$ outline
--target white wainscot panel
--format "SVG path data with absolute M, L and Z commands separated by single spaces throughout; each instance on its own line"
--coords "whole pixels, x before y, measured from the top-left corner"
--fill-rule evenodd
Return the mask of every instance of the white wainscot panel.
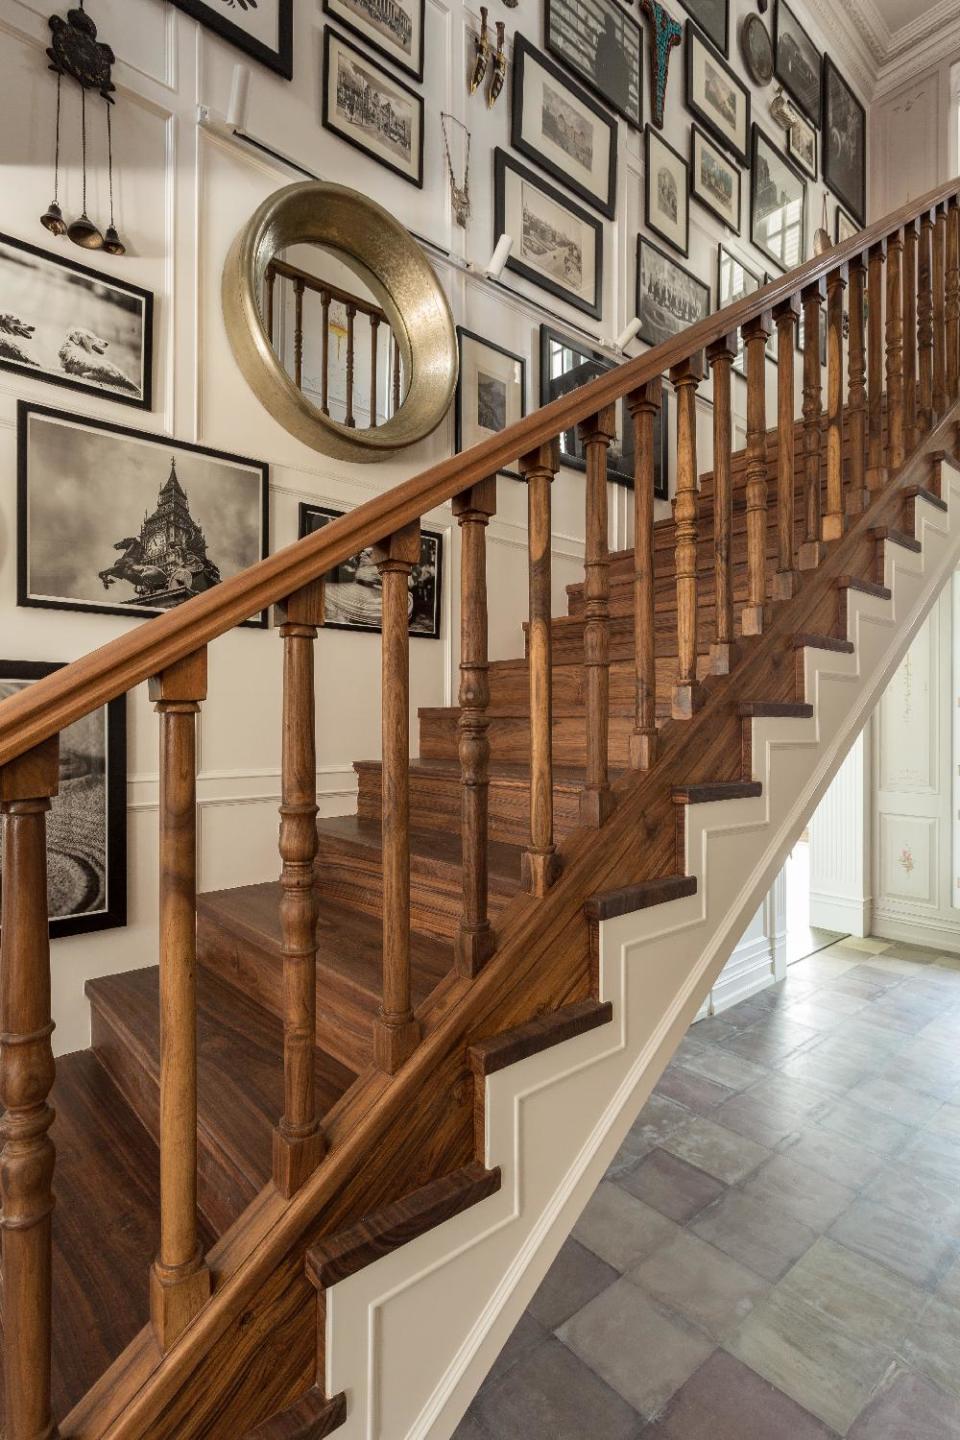
M 933 818 L 888 814 L 881 815 L 879 828 L 881 892 L 886 898 L 924 905 L 934 905 L 936 901 L 937 820 Z
M 225 796 L 211 796 L 198 802 L 198 891 L 204 892 L 253 884 L 278 873 L 277 842 L 278 811 L 276 794 L 259 797 L 229 798 Z M 277 779 L 265 778 L 264 787 L 277 788 Z
M 933 702 L 938 693 L 939 611 L 936 607 L 912 644 L 883 697 L 878 712 L 880 789 L 886 791 L 934 794 L 938 787 L 938 707 Z

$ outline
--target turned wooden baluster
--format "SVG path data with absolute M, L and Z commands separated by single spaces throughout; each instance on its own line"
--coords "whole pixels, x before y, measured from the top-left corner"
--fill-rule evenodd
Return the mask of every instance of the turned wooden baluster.
M 346 360 L 346 396 L 344 425 L 353 428 L 356 424 L 353 408 L 354 393 L 355 347 L 355 324 L 356 308 L 352 303 L 345 306 L 347 322 Z
M 160 1086 L 160 1244 L 150 1277 L 151 1318 L 162 1350 L 168 1349 L 205 1303 L 211 1291 L 211 1275 L 202 1256 L 197 1229 L 197 1016 L 196 993 L 196 717 L 207 690 L 207 659 L 205 647 L 168 668 L 149 681 L 149 694 L 160 717 L 159 884 Z
M 935 421 L 941 418 L 947 408 L 946 351 L 945 318 L 946 300 L 945 288 L 946 284 L 946 218 L 944 208 L 938 204 L 934 211 L 935 224 L 933 229 L 932 250 L 933 349 L 933 408 Z
M 295 284 L 295 318 L 294 343 L 295 382 L 298 388 L 302 388 L 304 335 L 303 328 L 303 313 L 304 283 L 303 279 L 296 279 Z
M 555 440 L 520 458 L 520 471 L 528 487 L 529 612 L 528 655 L 530 713 L 530 838 L 522 860 L 523 882 L 529 893 L 543 897 L 559 872 L 553 825 L 552 695 L 551 574 L 551 486 L 559 465 L 559 442 Z
M 748 580 L 748 602 L 741 613 L 741 633 L 747 635 L 762 634 L 766 599 L 766 568 L 768 467 L 766 421 L 766 348 L 772 327 L 771 312 L 764 311 L 741 328 L 746 352 L 747 392 L 747 417 L 745 477 L 746 536 Z
M 827 281 L 827 409 L 825 501 L 821 525 L 821 537 L 825 542 L 839 539 L 845 532 L 845 503 L 843 487 L 843 374 L 844 366 L 843 343 L 844 295 L 847 282 L 847 265 L 841 265 L 831 272 Z
M 672 697 L 672 716 L 679 719 L 690 718 L 702 702 L 702 687 L 698 678 L 698 606 L 697 551 L 699 499 L 696 427 L 696 392 L 705 372 L 703 352 L 699 352 L 671 369 L 670 376 L 677 395 L 677 477 L 674 503 L 678 642 L 677 674 Z
M 634 632 L 635 654 L 635 722 L 629 745 L 630 763 L 636 769 L 649 769 L 655 761 L 657 744 L 655 642 L 654 486 L 655 472 L 655 422 L 661 408 L 662 382 L 658 377 L 626 396 L 626 407 L 633 425 L 635 473 L 634 478 Z
M 946 354 L 945 367 L 948 404 L 954 402 L 960 393 L 960 214 L 957 197 L 953 196 L 948 203 L 946 226 L 946 295 L 945 318 Z
M 868 446 L 866 480 L 870 492 L 882 488 L 886 481 L 887 471 L 884 451 L 883 386 L 883 358 L 884 352 L 883 319 L 884 301 L 883 292 L 886 245 L 883 240 L 870 247 L 868 253 L 868 334 L 867 338 L 868 432 Z
M 58 737 L 54 737 L 0 768 L 0 835 L 2 839 L 2 913 L 0 917 L 0 1100 L 3 1106 L 0 1190 L 2 1235 L 4 1411 L 6 1440 L 49 1440 L 57 1434 L 51 1415 L 51 1284 L 54 1147 L 48 1133 L 55 1115 L 47 1100 L 56 1074 L 52 1051 L 51 992 L 47 902 L 46 813 L 58 788 Z
M 281 792 L 279 848 L 282 863 L 281 878 L 280 920 L 283 973 L 284 1067 L 284 1111 L 273 1136 L 273 1177 L 276 1187 L 289 1198 L 312 1172 L 324 1153 L 324 1139 L 318 1120 L 315 1091 L 317 902 L 314 875 L 317 840 L 314 649 L 318 626 L 323 623 L 323 580 L 317 580 L 299 590 L 278 607 L 279 630 L 283 643 L 283 699 Z
M 456 942 L 457 967 L 462 976 L 475 977 L 494 950 L 495 938 L 488 914 L 488 841 L 489 729 L 488 628 L 486 560 L 486 527 L 496 508 L 496 476 L 492 476 L 453 499 L 453 511 L 461 529 L 460 594 L 461 645 L 458 730 L 462 788 L 462 844 L 463 912 Z
M 377 409 L 378 370 L 377 364 L 378 356 L 378 333 L 380 321 L 379 316 L 372 313 L 369 317 L 370 331 L 370 418 L 369 423 L 371 428 L 375 428 L 378 424 Z
M 329 311 L 331 298 L 329 292 L 324 289 L 321 293 L 321 304 L 322 310 L 321 327 L 321 410 L 325 415 L 329 415 L 329 338 L 330 332 Z
M 929 432 L 933 424 L 933 304 L 932 281 L 932 248 L 933 226 L 932 212 L 926 212 L 921 216 L 918 249 L 918 297 L 917 320 L 918 346 L 918 424 L 921 435 Z
M 868 257 L 863 253 L 849 260 L 848 314 L 849 320 L 848 358 L 849 362 L 847 427 L 848 439 L 848 481 L 846 499 L 847 514 L 854 515 L 861 513 L 869 502 L 870 495 L 866 485 L 866 445 L 867 441 L 865 304 Z
M 713 379 L 713 478 L 714 548 L 716 603 L 715 638 L 711 645 L 711 668 L 715 674 L 729 674 L 738 656 L 734 635 L 734 616 L 732 562 L 732 396 L 731 381 L 732 367 L 739 353 L 738 336 L 734 331 L 712 343 L 706 352 Z
M 821 500 L 820 483 L 822 435 L 822 372 L 820 352 L 820 330 L 825 289 L 824 281 L 818 279 L 801 292 L 804 329 L 803 378 L 804 467 L 803 480 L 804 538 L 799 550 L 798 565 L 801 570 L 818 567 L 825 551 L 820 536 Z
M 904 416 L 903 355 L 901 272 L 903 246 L 902 235 L 897 231 L 887 239 L 886 302 L 887 437 L 888 468 L 893 471 L 902 465 L 904 457 Z
M 372 548 L 382 583 L 382 802 L 383 912 L 383 999 L 374 1028 L 373 1043 L 375 1064 L 390 1074 L 395 1073 L 416 1048 L 422 1031 L 412 1009 L 410 962 L 409 752 L 409 576 L 421 553 L 420 522 L 414 522 Z
M 906 453 L 911 453 L 918 442 L 917 317 L 917 261 L 918 235 L 916 221 L 910 221 L 903 228 L 902 284 L 903 386 L 904 444 Z
M 795 393 L 794 352 L 800 309 L 799 296 L 794 296 L 778 305 L 772 314 L 777 328 L 778 370 L 777 520 L 778 548 L 777 570 L 773 578 L 773 594 L 775 599 L 790 599 L 796 592 L 798 576 L 794 563 L 795 503 L 795 430 L 794 417 Z
M 609 736 L 609 571 L 607 481 L 607 450 L 616 433 L 614 407 L 610 406 L 580 424 L 579 433 L 585 452 L 586 473 L 585 496 L 585 563 L 583 640 L 586 695 L 585 719 L 586 735 L 586 764 L 585 785 L 580 796 L 580 821 L 586 825 L 598 829 L 613 808 L 613 794 L 610 788 L 608 768 Z

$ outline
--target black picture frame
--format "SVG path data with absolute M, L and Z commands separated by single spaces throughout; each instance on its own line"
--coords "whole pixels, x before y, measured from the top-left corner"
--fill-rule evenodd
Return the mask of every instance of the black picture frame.
M 242 26 L 231 20 L 203 0 L 171 0 L 175 7 L 287 80 L 291 80 L 293 71 L 293 0 L 278 0 L 278 44 L 275 50 L 245 32 Z
M 522 276 L 540 288 L 596 319 L 602 319 L 603 285 L 603 249 L 604 235 L 603 222 L 585 211 L 576 203 L 498 147 L 495 154 L 494 234 L 496 238 L 505 233 L 514 234 L 514 245 L 505 267 Z M 522 259 L 518 253 L 518 243 L 522 246 L 522 238 L 508 228 L 506 214 L 506 174 L 511 170 L 523 182 L 541 192 L 551 203 L 564 209 L 592 231 L 594 236 L 594 302 L 590 301 L 554 280 Z
M 774 23 L 774 67 L 775 75 L 801 111 L 815 128 L 820 128 L 822 116 L 822 56 L 787 0 L 776 0 Z
M 520 419 L 527 414 L 527 362 L 525 358 L 462 326 L 457 326 L 458 350 L 461 362 L 459 368 L 455 396 L 455 451 L 460 454 L 464 448 L 463 406 L 464 402 L 464 372 L 462 360 L 464 340 L 471 341 L 519 365 L 521 377 L 520 384 Z M 517 481 L 523 479 L 518 471 L 505 469 L 497 472 Z
M 175 607 L 130 603 L 126 605 L 35 593 L 31 590 L 30 459 L 29 429 L 31 417 L 37 416 L 81 430 L 93 430 L 122 439 L 131 439 L 155 448 L 158 453 L 158 492 L 166 477 L 171 455 L 191 454 L 258 472 L 257 524 L 259 531 L 258 561 L 266 558 L 269 552 L 269 467 L 267 463 L 156 433 L 137 429 L 20 400 L 17 408 L 17 605 L 22 607 L 111 615 L 133 620 L 155 617 Z M 267 628 L 267 612 L 241 623 L 243 628 Z M 103 555 L 121 547 L 107 534 L 103 542 Z M 125 523 L 119 519 L 115 522 L 118 536 Z M 140 517 L 134 516 L 130 526 L 137 523 Z
M 823 60 L 822 100 L 823 106 L 823 123 L 821 133 L 821 167 L 823 180 L 861 229 L 866 223 L 867 126 L 865 109 L 829 55 L 825 53 Z M 859 130 L 859 156 L 854 167 L 842 164 L 840 155 L 833 148 L 833 136 L 838 133 L 841 119 L 849 118 L 852 113 Z M 834 116 L 841 97 L 847 113 L 846 117 Z
M 751 98 L 750 91 L 735 74 L 721 54 L 692 21 L 687 21 L 685 28 L 684 46 L 685 50 L 685 98 L 687 107 L 719 144 L 737 159 L 742 166 L 749 166 L 749 142 L 751 122 Z M 694 92 L 695 48 L 698 44 L 703 49 L 709 61 L 723 72 L 726 78 L 742 98 L 744 144 L 742 148 L 733 136 L 724 130 L 711 113 L 697 99 Z
M 648 125 L 645 129 L 645 222 L 648 228 L 685 258 L 689 257 L 691 168 L 689 163 L 663 136 L 661 132 Z M 683 207 L 683 223 L 684 241 L 682 245 L 657 223 L 652 188 L 654 147 L 660 146 L 672 156 L 683 173 L 683 178 L 676 188 L 676 198 L 678 205 Z
M 357 48 L 337 30 L 327 25 L 323 34 L 322 124 L 330 133 L 417 188 L 423 189 L 424 122 L 425 106 L 423 97 L 392 73 L 386 70 L 365 52 Z M 356 136 L 347 133 L 336 125 L 331 117 L 331 62 L 334 44 L 349 52 L 373 72 L 383 77 L 385 84 L 405 93 L 419 114 L 416 175 L 410 173 L 361 141 Z
M 702 33 L 708 38 L 716 49 L 725 57 L 729 57 L 730 15 L 730 7 L 729 0 L 714 0 L 712 7 L 703 0 L 680 0 L 683 7 Z M 718 22 L 717 12 L 722 9 L 722 19 Z M 708 10 L 712 10 L 714 14 L 708 14 Z
M 717 307 L 720 311 L 726 306 L 755 293 L 765 284 L 765 274 L 761 271 L 757 271 L 721 241 L 717 248 Z M 728 295 L 724 293 L 723 280 L 724 258 L 725 256 L 739 266 L 754 283 L 752 288 Z M 741 376 L 745 376 L 745 349 L 742 335 L 738 329 L 737 336 L 737 353 L 732 366 L 733 372 Z
M 635 313 L 642 322 L 638 337 L 642 342 L 654 347 L 682 331 L 690 325 L 712 313 L 712 300 L 711 287 L 643 234 L 638 234 L 637 239 L 636 276 L 636 302 Z M 644 304 L 644 295 L 642 289 L 644 248 L 650 250 L 661 264 L 671 268 L 691 286 L 706 296 L 702 315 L 675 317 L 675 324 L 663 328 L 663 333 L 658 334 L 650 327 L 650 307 Z M 661 304 L 660 313 L 665 313 Z
M 421 528 L 421 563 L 414 566 L 408 581 L 414 600 L 409 626 L 410 639 L 441 639 L 443 564 L 443 532 Z M 372 546 L 366 548 L 325 575 L 324 628 L 371 634 L 382 633 L 382 623 L 362 623 L 329 617 L 327 611 L 331 603 L 333 586 L 352 585 L 363 588 L 362 582 L 356 580 L 357 569 L 363 564 L 372 571 Z M 309 523 L 317 517 L 322 517 L 324 525 L 347 512 L 310 502 L 300 502 L 298 514 L 298 535 L 301 540 L 324 526 Z M 434 562 L 433 597 L 429 615 L 430 627 L 418 626 L 418 601 L 420 586 L 419 569 Z M 424 558 L 432 549 L 434 560 Z
M 706 131 L 695 123 L 690 126 L 690 196 L 712 213 L 732 234 L 740 236 L 742 227 L 742 171 Z M 712 150 L 724 164 L 728 166 L 736 179 L 736 225 L 710 197 L 708 191 L 702 191 L 698 183 L 698 167 L 696 163 L 697 147 L 698 141 Z
M 375 39 L 370 31 L 363 28 L 362 22 L 349 18 L 345 0 L 323 0 L 323 12 L 359 39 L 369 48 L 387 60 L 398 69 L 409 75 L 418 83 L 422 83 L 424 75 L 425 33 L 425 0 L 413 0 L 414 6 L 419 12 L 419 43 L 415 62 L 409 65 L 385 44 Z
M 153 329 L 154 297 L 152 292 L 5 233 L 0 233 L 0 368 L 22 376 L 147 411 L 153 407 Z M 77 285 L 116 291 L 141 307 L 140 367 L 141 371 L 140 394 L 127 393 L 121 388 L 86 380 L 65 370 L 54 371 L 51 366 L 34 363 L 36 347 L 43 337 L 37 335 L 46 316 L 54 329 L 49 298 L 42 302 L 38 296 L 37 308 L 28 315 L 19 313 L 24 307 L 22 300 L 16 300 L 16 311 L 4 295 L 4 249 L 22 253 L 25 259 L 20 263 L 29 268 L 45 265 L 67 277 L 77 277 Z M 71 324 L 76 327 L 68 335 L 58 328 L 56 336 L 51 336 L 50 347 L 63 337 L 63 350 L 72 334 L 94 335 L 109 350 L 109 340 L 86 326 L 76 326 L 77 312 L 71 308 Z M 83 350 L 78 361 L 88 354 L 91 368 L 100 363 L 112 363 L 102 350 Z M 108 303 L 101 296 L 90 299 L 89 306 Z M 93 318 L 85 308 L 84 318 Z M 23 356 L 22 361 L 16 358 L 18 350 Z M 21 328 L 32 333 L 20 334 Z
M 807 180 L 800 168 L 780 149 L 758 125 L 754 123 L 752 132 L 751 161 L 750 239 L 755 248 L 782 272 L 802 263 L 806 257 L 807 229 Z M 800 253 L 794 257 L 786 256 L 782 259 L 758 237 L 758 218 L 757 211 L 760 187 L 764 185 L 764 170 L 760 163 L 759 149 L 761 145 L 766 146 L 794 177 L 802 192 L 802 209 L 798 231 L 800 243 Z
M 120 695 L 93 713 L 104 722 L 104 815 L 103 904 L 97 907 L 49 917 L 49 936 L 53 939 L 123 927 L 127 922 L 127 834 L 126 695 Z M 69 725 L 60 733 L 60 793 L 53 797 L 47 820 L 48 875 L 53 879 L 58 868 L 57 857 L 62 855 L 64 866 L 88 885 L 101 878 L 90 857 L 73 846 L 60 850 L 58 844 L 61 832 L 69 825 L 71 787 L 81 787 L 89 778 L 76 763 L 71 764 L 70 732 L 74 727 Z M 64 662 L 12 661 L 0 660 L 0 680 L 30 684 L 64 668 Z M 76 726 L 88 724 L 93 717 L 84 717 Z
M 808 179 L 817 182 L 819 178 L 818 157 L 818 134 L 816 128 L 803 115 L 799 115 L 787 131 L 787 152 Z M 811 141 L 812 164 L 808 165 L 802 152 L 796 144 L 796 135 L 799 127 L 804 127 L 809 134 Z
M 854 236 L 859 229 L 853 217 L 848 214 L 842 206 L 838 203 L 835 210 L 834 227 L 835 243 L 840 244 Z M 850 228 L 851 234 L 842 234 L 843 221 L 846 221 Z
M 639 23 L 614 0 L 591 0 L 592 9 L 604 15 L 606 23 L 622 26 L 622 35 L 631 34 L 633 57 L 628 55 L 621 70 L 622 81 L 627 87 L 626 98 L 611 91 L 610 77 L 617 67 L 612 56 L 600 58 L 598 45 L 594 47 L 594 65 L 589 69 L 569 43 L 564 49 L 563 35 L 578 34 L 583 28 L 588 11 L 581 0 L 546 0 L 544 16 L 544 47 L 595 93 L 604 103 L 637 129 L 643 126 L 643 37 Z
M 618 123 L 595 99 L 571 81 L 566 73 L 548 56 L 521 34 L 516 37 L 513 50 L 512 115 L 511 146 L 610 220 L 615 218 L 618 138 Z M 551 159 L 530 139 L 525 137 L 523 126 L 524 98 L 528 57 L 551 76 L 552 80 L 609 131 L 609 162 L 607 167 L 605 193 L 601 195 Z

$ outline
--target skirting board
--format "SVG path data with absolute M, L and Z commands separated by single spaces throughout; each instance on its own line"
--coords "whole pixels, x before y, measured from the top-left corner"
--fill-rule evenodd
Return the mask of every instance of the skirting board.
M 810 924 L 812 928 L 830 930 L 863 938 L 872 934 L 873 902 L 869 896 L 859 900 L 854 898 L 811 891 L 810 896 Z
M 913 915 L 908 916 L 887 914 L 875 907 L 871 932 L 873 937 L 940 949 L 949 954 L 960 954 L 960 912 L 955 926 L 944 924 L 942 920 Z

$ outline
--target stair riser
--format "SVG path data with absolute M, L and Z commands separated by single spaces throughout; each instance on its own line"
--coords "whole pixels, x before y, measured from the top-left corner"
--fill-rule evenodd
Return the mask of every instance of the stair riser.
M 529 763 L 530 749 L 530 727 L 526 716 L 492 719 L 489 732 L 492 759 L 508 763 Z M 438 712 L 421 721 L 421 756 L 426 759 L 454 759 L 458 752 L 457 718 L 456 711 Z M 582 765 L 584 750 L 585 719 L 577 717 L 555 719 L 553 727 L 553 760 L 556 765 Z M 634 727 L 633 718 L 626 716 L 612 716 L 610 724 L 609 762 L 613 766 L 625 768 L 629 765 L 629 739 Z
M 410 776 L 411 826 L 416 829 L 455 835 L 460 834 L 462 786 L 456 776 L 424 776 L 412 769 Z M 488 830 L 491 841 L 525 846 L 529 836 L 530 788 L 527 784 L 490 782 L 488 789 Z M 358 814 L 363 819 L 380 822 L 382 810 L 381 775 L 379 767 L 365 766 L 359 770 Z M 556 836 L 562 837 L 579 826 L 579 787 L 564 785 L 554 789 L 554 815 Z
M 529 681 L 526 667 L 513 667 L 496 675 L 491 672 L 490 710 L 527 709 L 529 704 Z M 579 664 L 558 664 L 555 657 L 553 669 L 553 704 L 556 711 L 577 707 L 582 709 L 586 702 L 586 687 L 585 668 Z M 615 707 L 632 706 L 637 695 L 632 650 L 629 658 L 610 665 L 610 705 Z M 671 655 L 656 659 L 656 682 L 658 696 L 667 700 L 676 675 L 676 659 Z M 706 654 L 698 658 L 698 669 L 701 676 L 710 673 L 710 658 Z

